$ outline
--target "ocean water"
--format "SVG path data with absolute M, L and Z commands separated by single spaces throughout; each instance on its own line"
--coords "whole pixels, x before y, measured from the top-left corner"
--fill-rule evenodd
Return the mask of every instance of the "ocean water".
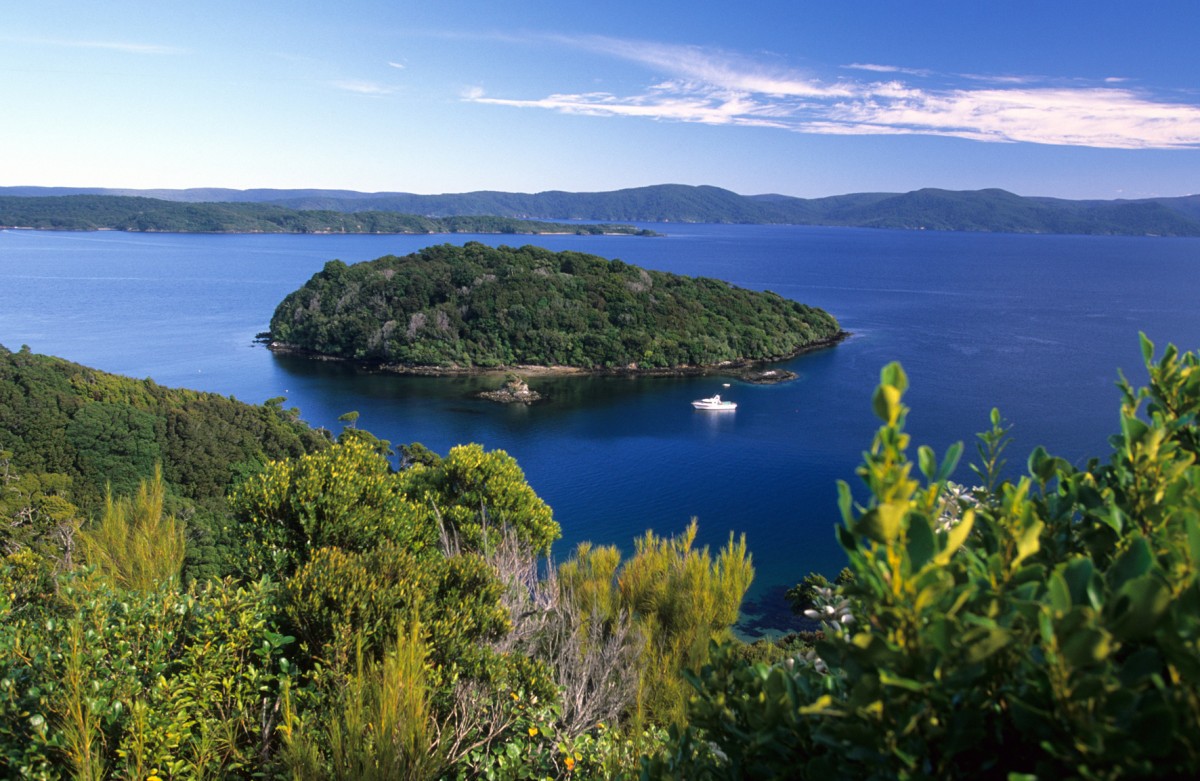
M 854 471 L 876 428 L 869 401 L 882 365 L 900 360 L 909 376 L 909 432 L 939 453 L 956 440 L 968 445 L 958 478 L 969 483 L 973 444 L 995 406 L 1014 429 L 1008 468 L 1017 473 L 1035 444 L 1074 462 L 1103 453 L 1118 424 L 1118 369 L 1136 383 L 1144 380 L 1137 333 L 1190 350 L 1200 347 L 1200 240 L 911 232 L 781 226 L 653 225 L 665 238 L 614 237 L 197 235 L 0 231 L 0 344 L 59 356 L 100 369 L 259 402 L 281 394 L 313 425 L 339 430 L 338 415 L 356 409 L 361 426 L 394 443 L 418 441 L 441 453 L 464 441 L 506 450 L 517 459 L 534 489 L 551 505 L 564 533 L 554 555 L 563 559 L 582 540 L 629 549 L 644 530 L 675 534 L 696 516 L 702 543 L 719 548 L 733 533 L 746 535 L 758 574 L 752 594 L 762 611 L 778 606 L 777 593 L 813 570 L 835 574 L 844 562 L 835 541 L 837 479 L 857 484 Z M 853 336 L 835 348 L 800 356 L 784 365 L 800 378 L 784 385 L 755 386 L 717 378 L 561 378 L 530 381 L 550 401 L 529 407 L 497 405 L 470 397 L 484 380 L 405 377 L 361 373 L 343 365 L 273 355 L 252 338 L 266 328 L 276 303 L 334 257 L 349 262 L 414 251 L 431 243 L 474 241 L 588 252 L 674 273 L 717 277 L 750 289 L 767 289 L 832 312 Z M 696 412 L 689 401 L 718 392 L 740 404 L 736 412 Z

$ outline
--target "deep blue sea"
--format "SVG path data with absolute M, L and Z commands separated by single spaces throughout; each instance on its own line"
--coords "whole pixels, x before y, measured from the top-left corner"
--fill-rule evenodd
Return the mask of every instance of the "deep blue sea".
M 0 343 L 14 351 L 22 345 L 104 370 L 258 402 L 283 394 L 310 424 L 340 430 L 337 416 L 357 409 L 361 426 L 394 443 L 418 441 L 441 453 L 464 441 L 506 450 L 517 459 L 534 489 L 551 505 L 564 532 L 557 559 L 584 539 L 632 550 L 632 540 L 648 529 L 672 535 L 697 516 L 702 542 L 718 548 L 732 532 L 746 534 L 758 573 L 752 596 L 760 601 L 814 570 L 835 574 L 844 563 L 834 540 L 836 480 L 850 481 L 876 426 L 869 400 L 883 364 L 900 360 L 909 375 L 912 441 L 942 451 L 955 440 L 965 441 L 969 455 L 994 406 L 1014 428 L 1009 464 L 1014 472 L 1037 443 L 1072 462 L 1103 453 L 1118 424 L 1117 370 L 1143 381 L 1137 333 L 1191 350 L 1200 346 L 1200 240 L 976 234 L 777 226 L 653 225 L 665 238 L 612 237 L 198 235 L 0 231 Z M 799 357 L 785 365 L 801 377 L 786 385 L 755 386 L 713 378 L 572 378 L 531 382 L 552 400 L 532 407 L 497 405 L 470 397 L 481 381 L 366 375 L 336 364 L 275 356 L 254 341 L 280 300 L 334 257 L 350 262 L 413 251 L 433 243 L 472 241 L 583 251 L 675 273 L 716 277 L 750 289 L 767 289 L 832 312 L 853 336 L 835 348 Z M 740 404 L 736 412 L 696 413 L 688 402 L 718 392 Z

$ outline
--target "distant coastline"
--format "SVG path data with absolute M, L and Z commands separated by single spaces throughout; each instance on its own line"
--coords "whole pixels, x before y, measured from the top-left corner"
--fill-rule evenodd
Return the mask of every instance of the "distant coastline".
M 620 235 L 649 237 L 661 235 L 652 230 L 624 224 L 551 222 L 492 215 L 461 215 L 438 217 L 382 211 L 344 212 L 329 210 L 304 210 L 263 203 L 188 203 L 141 197 L 101 195 L 70 195 L 47 197 L 0 196 L 0 229 L 198 234 L 300 234 L 323 235 L 358 234 L 385 235 L 478 234 L 517 235 Z
M 164 230 L 163 218 L 148 212 L 167 211 L 200 221 L 203 212 L 240 223 L 217 232 L 376 232 L 380 233 L 533 232 L 503 224 L 481 229 L 428 229 L 420 220 L 447 221 L 465 218 L 530 222 L 555 221 L 535 232 L 616 232 L 649 235 L 624 223 L 682 223 L 771 224 L 975 232 L 1176 237 L 1200 237 L 1200 195 L 1124 200 L 1077 200 L 1022 196 L 998 189 L 956 191 L 928 188 L 905 193 L 859 193 L 808 199 L 776 194 L 742 195 L 718 187 L 665 184 L 603 192 L 546 192 L 531 194 L 488 191 L 430 196 L 399 192 L 367 193 L 339 190 L 235 190 L 212 188 L 184 190 L 127 190 L 96 188 L 0 187 L 0 224 L 45 227 L 12 211 L 12 206 L 48 211 L 59 226 L 71 219 L 67 202 L 51 206 L 52 198 L 137 199 L 143 204 L 134 210 L 125 205 L 123 221 L 88 219 L 94 229 L 101 225 L 127 230 Z M 371 227 L 396 220 L 398 214 L 410 221 L 403 229 Z M 243 224 L 249 215 L 275 226 Z M 118 201 L 94 202 L 93 207 L 107 209 Z M 622 223 L 619 231 L 606 231 L 614 223 Z M 186 232 L 208 232 L 202 225 Z M 600 225 L 574 224 L 576 220 Z

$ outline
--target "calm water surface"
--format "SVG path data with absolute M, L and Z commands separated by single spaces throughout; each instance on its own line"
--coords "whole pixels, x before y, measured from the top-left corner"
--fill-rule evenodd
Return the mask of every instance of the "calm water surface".
M 1036 443 L 1074 462 L 1102 452 L 1117 423 L 1117 370 L 1142 382 L 1137 332 L 1193 350 L 1200 346 L 1200 240 L 1000 235 L 762 226 L 668 226 L 669 237 L 331 236 L 221 236 L 7 231 L 0 236 L 0 345 L 59 356 L 108 371 L 229 395 L 254 403 L 283 394 L 311 424 L 339 430 L 338 415 L 357 409 L 360 425 L 393 442 L 419 441 L 440 452 L 469 440 L 512 453 L 564 528 L 559 559 L 583 539 L 631 548 L 633 539 L 649 528 L 670 535 L 698 516 L 703 542 L 718 547 L 732 531 L 746 533 L 758 572 L 755 595 L 795 582 L 812 569 L 835 573 L 843 564 L 834 540 L 836 479 L 850 480 L 875 428 L 869 399 L 883 364 L 899 359 L 911 378 L 909 429 L 917 443 L 941 450 L 958 439 L 971 445 L 995 406 L 1015 428 L 1010 463 L 1017 468 Z M 721 385 L 721 379 L 561 379 L 532 383 L 553 401 L 526 409 L 470 399 L 481 380 L 413 378 L 361 374 L 337 365 L 275 356 L 251 340 L 266 327 L 277 302 L 335 257 L 350 262 L 412 251 L 433 243 L 470 240 L 587 251 L 664 271 L 717 277 L 747 288 L 766 289 L 831 311 L 854 336 L 834 349 L 803 356 L 785 365 L 801 378 L 783 386 Z M 688 402 L 717 392 L 740 403 L 734 413 L 694 413 Z

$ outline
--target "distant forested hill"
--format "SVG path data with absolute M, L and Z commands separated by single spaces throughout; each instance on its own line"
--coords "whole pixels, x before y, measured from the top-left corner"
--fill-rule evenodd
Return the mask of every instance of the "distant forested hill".
M 360 211 L 300 210 L 267 203 L 191 203 L 144 197 L 82 194 L 45 197 L 0 196 L 0 227 L 60 230 L 112 230 L 146 232 L 259 233 L 373 233 L 406 234 L 459 233 L 543 234 L 553 233 L 655 235 L 653 231 L 623 225 L 571 224 L 532 221 L 502 216 L 456 216 L 436 218 L 382 211 Z
M 211 393 L 163 387 L 148 379 L 138 380 L 107 373 L 54 357 L 34 354 L 27 347 L 13 353 L 0 345 L 0 520 L 0 547 L 6 554 L 25 546 L 59 548 L 71 539 L 69 529 L 104 506 L 106 490 L 117 496 L 131 496 L 142 481 L 150 480 L 160 466 L 166 490 L 168 511 L 186 522 L 188 578 L 200 578 L 228 573 L 241 554 L 245 534 L 232 522 L 226 496 L 230 487 L 261 471 L 268 462 L 321 451 L 330 445 L 330 437 L 298 420 L 298 409 L 283 409 L 281 397 L 256 406 Z
M 335 260 L 279 304 L 271 321 L 270 336 L 284 346 L 337 357 L 413 367 L 472 368 L 523 365 L 567 366 L 588 369 L 663 369 L 686 366 L 711 366 L 727 361 L 779 359 L 840 336 L 838 323 L 829 313 L 768 293 L 752 292 L 715 279 L 682 277 L 576 252 L 554 253 L 538 247 L 490 247 L 472 241 L 464 246 L 440 245 L 403 257 L 389 256 L 350 266 Z
M 1003 232 L 1110 235 L 1200 236 L 1200 196 L 1106 201 L 1023 197 L 1001 190 L 956 191 L 925 189 L 907 193 L 862 193 L 813 199 L 768 194 L 744 196 L 716 187 L 667 184 L 597 193 L 546 192 L 531 194 L 485 191 L 457 194 L 362 193 L 339 190 L 231 190 L 215 189 L 142 191 L 56 188 L 0 188 L 0 195 L 45 197 L 75 194 L 142 195 L 184 203 L 215 202 L 267 203 L 296 210 L 319 210 L 321 214 L 383 212 L 440 217 L 488 214 L 521 219 L 709 223 L 780 224 Z
M 280 404 L 252 405 L 210 393 L 164 387 L 150 380 L 137 380 L 103 372 L 54 357 L 33 354 L 26 348 L 14 353 L 0 346 L 0 451 L 7 453 L 17 471 L 64 474 L 73 480 L 76 501 L 92 505 L 102 497 L 107 484 L 117 493 L 131 493 L 140 480 L 151 477 L 156 464 L 161 464 L 166 481 L 178 496 L 199 502 L 222 501 L 226 490 L 237 475 L 256 471 L 268 460 L 296 456 L 326 447 L 328 439 L 298 420 L 296 410 L 284 410 Z

